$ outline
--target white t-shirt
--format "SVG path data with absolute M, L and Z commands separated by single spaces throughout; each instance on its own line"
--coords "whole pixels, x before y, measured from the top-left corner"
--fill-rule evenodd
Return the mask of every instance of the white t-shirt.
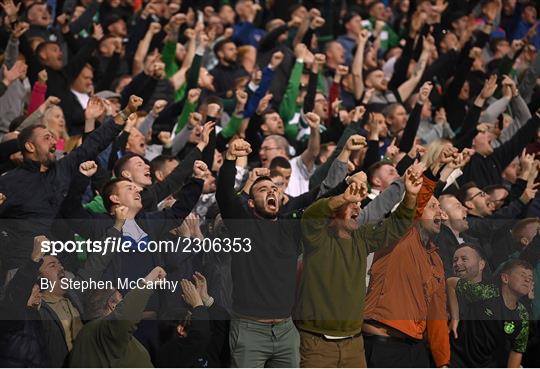
M 316 168 L 314 164 L 310 171 L 302 160 L 300 155 L 290 160 L 291 168 L 291 175 L 286 192 L 290 196 L 295 197 L 309 191 L 309 180 Z

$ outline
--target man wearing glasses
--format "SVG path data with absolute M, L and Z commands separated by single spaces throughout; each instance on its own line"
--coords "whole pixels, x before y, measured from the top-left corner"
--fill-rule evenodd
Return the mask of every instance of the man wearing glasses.
M 496 247 L 492 246 L 497 241 L 505 238 L 521 213 L 527 204 L 534 198 L 534 194 L 530 191 L 525 191 L 519 199 L 512 201 L 507 205 L 495 211 L 486 192 L 480 189 L 475 183 L 471 182 L 461 187 L 457 197 L 467 210 L 467 220 L 469 228 L 466 234 L 479 240 L 485 253 L 492 270 L 496 269 L 497 263 L 494 257 Z

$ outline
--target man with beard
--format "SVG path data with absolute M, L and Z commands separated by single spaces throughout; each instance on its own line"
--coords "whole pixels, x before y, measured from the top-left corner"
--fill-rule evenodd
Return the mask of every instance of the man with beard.
M 360 225 L 357 220 L 361 211 L 359 204 L 367 195 L 367 178 L 365 174 L 350 184 L 344 194 L 320 200 L 307 209 L 302 218 L 302 227 L 305 252 L 303 258 L 304 265 L 302 276 L 298 326 L 301 331 L 301 367 L 366 367 L 363 341 L 361 336 L 363 308 L 365 296 L 365 285 L 357 282 L 365 277 L 367 254 L 376 250 L 390 247 L 403 236 L 412 223 L 416 207 L 416 196 L 422 185 L 422 167 L 418 165 L 409 169 L 405 177 L 406 194 L 403 201 L 396 211 L 386 220 L 376 225 Z
M 461 204 L 459 200 L 454 195 L 446 194 L 439 197 L 441 209 L 445 212 L 448 218 L 441 227 L 441 232 L 435 237 L 435 243 L 439 249 L 438 252 L 444 264 L 445 275 L 447 278 L 454 275 L 453 261 L 455 252 L 464 242 L 475 244 L 479 242 L 465 232 L 470 228 L 467 219 L 467 208 Z
M 529 332 L 529 312 L 519 300 L 530 294 L 532 289 L 533 275 L 532 267 L 528 262 L 520 260 L 511 260 L 504 265 L 500 274 L 499 284 L 480 284 L 461 278 L 449 278 L 447 282 L 449 293 L 449 305 L 453 322 L 452 357 L 452 367 L 520 367 L 523 353 L 526 351 Z M 467 304 L 467 313 L 463 320 L 459 323 L 462 305 L 457 303 L 461 297 Z
M 441 168 L 441 163 L 438 159 L 423 177 L 423 185 L 418 195 L 417 214 L 417 222 L 391 250 L 381 250 L 375 253 L 364 311 L 365 320 L 362 330 L 364 338 L 368 367 L 430 367 L 430 359 L 428 345 L 437 367 L 447 366 L 450 361 L 450 351 L 447 321 L 445 284 L 443 263 L 432 240 L 440 231 L 443 213 L 437 199 L 432 195 L 437 183 L 434 173 L 438 173 Z
M 476 283 L 482 282 L 483 278 L 483 272 L 486 266 L 486 262 L 481 250 L 481 249 L 476 246 L 471 244 L 463 243 L 457 249 L 454 254 L 453 265 L 454 276 Z
M 13 221 L 6 223 L 5 232 L 8 236 L 1 244 L 8 247 L 2 247 L 2 267 L 5 271 L 16 268 L 27 258 L 31 250 L 32 238 L 37 235 L 49 235 L 52 222 L 59 209 L 72 178 L 81 163 L 94 158 L 110 144 L 119 133 L 128 115 L 136 111 L 142 103 L 142 99 L 134 95 L 130 99 L 128 106 L 113 118 L 108 119 L 98 128 L 88 136 L 82 145 L 56 162 L 56 140 L 51 132 L 43 125 L 36 125 L 23 129 L 18 137 L 18 141 L 24 160 L 22 166 L 9 172 L 0 178 L 0 192 L 8 198 L 0 207 L 0 218 L 8 218 Z M 3 273 L 0 278 L 4 277 Z
M 487 265 L 482 249 L 472 244 L 462 243 L 464 244 L 459 245 L 454 254 L 452 266 L 453 268 L 453 273 L 452 277 L 457 277 L 475 283 L 482 283 L 485 278 L 484 277 L 483 273 Z M 468 305 L 461 295 L 458 299 L 461 309 L 459 315 L 461 319 L 465 319 L 468 315 Z M 452 320 L 450 327 L 453 331 L 457 329 L 457 321 Z M 453 290 L 447 287 L 447 291 L 448 295 L 453 294 Z
M 234 95 L 233 90 L 235 80 L 241 77 L 249 76 L 243 67 L 237 63 L 237 48 L 234 42 L 229 39 L 224 39 L 216 43 L 213 50 L 219 61 L 218 65 L 211 70 L 210 73 L 214 78 L 215 93 L 220 96 L 229 98 Z
M 296 272 L 300 241 L 300 225 L 296 215 L 287 220 L 278 215 L 282 202 L 281 195 L 277 187 L 269 177 L 262 176 L 256 179 L 250 189 L 247 210 L 243 205 L 234 188 L 236 170 L 235 159 L 249 155 L 251 147 L 246 141 L 239 139 L 231 143 L 218 177 L 216 198 L 223 219 L 230 233 L 229 244 L 234 240 L 234 247 L 241 246 L 240 252 L 232 253 L 233 302 L 230 335 L 231 358 L 233 367 L 255 367 L 274 366 L 295 367 L 299 366 L 299 335 L 292 321 L 291 316 L 295 298 Z

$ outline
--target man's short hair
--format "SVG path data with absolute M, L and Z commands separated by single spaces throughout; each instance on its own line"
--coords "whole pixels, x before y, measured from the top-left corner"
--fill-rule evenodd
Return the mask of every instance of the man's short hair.
M 368 183 L 371 184 L 374 176 L 378 170 L 384 166 L 388 165 L 392 166 L 394 165 L 390 162 L 385 160 L 381 160 L 371 165 L 368 169 L 366 174 L 367 176 Z
M 101 194 L 104 206 L 108 213 L 110 213 L 113 205 L 115 205 L 111 202 L 110 197 L 111 195 L 115 194 L 117 187 L 118 183 L 123 182 L 132 182 L 128 179 L 119 177 L 120 178 L 116 178 L 112 179 L 105 184 L 102 189 Z
M 382 113 L 385 117 L 386 118 L 390 116 L 393 116 L 396 110 L 401 106 L 404 106 L 400 103 L 392 103 L 388 105 L 382 110 Z
M 223 101 L 224 100 L 219 97 L 214 95 L 209 95 L 211 96 L 208 96 L 203 100 L 202 105 L 206 105 L 207 106 L 210 104 L 216 104 L 220 106 L 220 110 L 223 111 L 224 107 Z
M 177 161 L 176 157 L 169 155 L 159 155 L 150 162 L 150 165 L 151 175 L 154 181 L 156 180 L 156 179 L 155 175 L 156 171 L 162 170 L 166 163 L 170 162 L 171 161 Z
M 516 242 L 520 243 L 520 241 L 527 227 L 532 224 L 540 224 L 540 219 L 536 218 L 525 218 L 520 220 L 512 227 L 511 232 L 512 237 Z
M 270 172 L 269 177 L 272 178 L 279 177 L 279 176 L 283 177 L 282 171 L 281 173 L 279 170 L 275 169 L 270 169 Z
M 479 258 L 485 261 L 486 259 L 486 257 L 484 251 L 477 245 L 470 243 L 462 243 L 456 248 L 455 252 L 460 249 L 466 247 L 468 247 L 472 249 L 478 254 Z
M 502 37 L 494 37 L 490 40 L 489 44 L 489 48 L 492 53 L 495 53 L 497 48 L 498 44 L 503 41 L 506 41 L 506 38 Z
M 59 46 L 59 43 L 55 41 L 51 41 L 47 40 L 39 44 L 36 48 L 34 54 L 39 57 L 40 52 L 44 50 L 47 46 L 51 45 L 55 45 Z
M 511 273 L 514 269 L 521 267 L 528 270 L 533 270 L 533 266 L 528 262 L 524 260 L 518 259 L 513 259 L 504 263 L 501 269 L 500 274 L 507 274 Z
M 466 201 L 470 201 L 469 200 L 468 192 L 471 188 L 478 187 L 475 182 L 469 182 L 460 187 L 460 190 L 456 193 L 456 197 L 460 202 L 460 203 L 464 205 Z
M 359 15 L 357 12 L 351 11 L 349 12 L 348 12 L 343 16 L 342 21 L 343 26 L 344 26 L 351 21 L 354 17 L 359 16 Z
M 290 163 L 288 159 L 284 157 L 278 156 L 271 160 L 269 168 L 270 170 L 278 168 L 291 169 L 291 167 Z
M 380 0 L 376 0 L 371 3 L 367 5 L 367 9 L 366 9 L 368 13 L 370 12 L 372 8 L 382 2 Z
M 235 42 L 231 40 L 233 39 L 225 39 L 218 41 L 214 46 L 213 51 L 216 56 L 217 56 L 218 52 L 222 50 L 224 46 L 228 43 L 233 43 Z
M 333 40 L 326 42 L 324 51 L 326 52 L 330 51 L 329 50 L 332 46 L 333 45 L 337 44 L 341 45 L 338 41 L 334 40 Z
M 126 154 L 116 161 L 116 162 L 113 169 L 113 175 L 118 178 L 122 177 L 122 172 L 128 164 L 129 160 L 133 158 L 134 157 L 139 157 L 144 160 L 140 155 L 131 152 L 127 152 Z
M 287 14 L 291 15 L 293 13 L 303 6 L 305 6 L 304 5 L 297 3 L 290 5 L 288 9 L 288 13 Z
M 374 72 L 378 71 L 382 71 L 382 69 L 377 67 L 374 68 L 369 68 L 366 70 L 364 72 L 363 77 L 364 75 L 364 80 L 367 80 L 368 76 Z
M 25 128 L 20 132 L 17 138 L 18 146 L 22 153 L 27 152 L 25 145 L 28 142 L 32 141 L 34 135 L 34 131 L 39 128 L 46 129 L 47 129 L 45 125 L 41 124 L 37 124 Z
M 47 4 L 41 1 L 32 1 L 27 7 L 24 13 L 25 17 L 25 20 L 28 21 L 28 17 L 29 13 L 33 7 L 41 5 L 45 5 Z
M 279 135 L 270 135 L 265 138 L 273 140 L 278 147 L 278 148 L 283 149 L 289 156 L 289 144 L 288 142 L 283 136 Z
M 254 188 L 256 184 L 257 184 L 264 181 L 269 181 L 273 183 L 271 177 L 267 176 L 260 176 L 254 181 L 249 190 L 249 198 L 252 199 L 254 198 L 253 191 Z
M 507 187 L 501 184 L 492 184 L 494 185 L 489 185 L 485 187 L 484 187 L 483 191 L 489 195 L 491 195 L 494 191 L 499 190 L 501 189 L 506 191 L 509 192 Z
M 101 317 L 105 309 L 110 298 L 114 296 L 114 295 L 117 290 L 113 288 L 106 288 L 102 289 L 91 289 L 86 292 L 84 296 L 83 304 L 84 308 L 84 314 L 83 318 L 88 321 Z
M 269 108 L 263 112 L 261 117 L 262 119 L 262 123 L 263 125 L 266 121 L 266 117 L 271 114 L 276 113 L 280 114 L 275 110 L 276 109 Z

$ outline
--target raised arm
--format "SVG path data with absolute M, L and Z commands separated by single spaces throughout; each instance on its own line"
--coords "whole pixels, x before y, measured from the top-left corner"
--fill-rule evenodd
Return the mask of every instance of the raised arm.
M 133 59 L 132 74 L 136 75 L 142 72 L 144 68 L 144 60 L 149 50 L 153 37 L 161 31 L 161 24 L 158 22 L 154 22 L 150 24 L 144 37 L 139 43 L 137 48 Z
M 230 144 L 225 156 L 225 159 L 218 176 L 217 185 L 216 198 L 221 214 L 224 219 L 242 219 L 248 216 L 234 188 L 236 171 L 236 162 L 237 158 L 247 156 L 251 151 L 250 144 L 242 139 L 237 139 Z
M 110 348 L 116 357 L 120 357 L 125 354 L 125 350 L 127 346 L 132 340 L 133 335 L 141 319 L 149 299 L 153 292 L 153 288 L 137 288 L 128 292 L 110 315 L 105 318 L 99 326 L 100 337 L 110 341 Z M 158 266 L 153 269 L 143 280 L 147 284 L 159 285 L 160 281 L 164 280 L 166 274 L 164 270 Z
M 142 104 L 143 100 L 135 95 L 131 96 L 127 107 L 113 118 L 109 118 L 88 136 L 85 140 L 82 145 L 57 162 L 58 171 L 62 171 L 69 175 L 76 171 L 79 164 L 84 161 L 93 159 L 111 143 L 117 136 L 125 122 L 123 117 L 128 116 L 136 111 Z
M 513 80 L 506 76 L 503 82 L 503 89 L 510 97 L 510 105 L 514 120 L 510 125 L 502 130 L 501 134 L 497 140 L 492 141 L 492 147 L 496 148 L 509 140 L 528 122 L 532 115 L 526 103 L 520 95 L 518 90 Z
M 337 157 L 333 162 L 324 180 L 321 184 L 319 194 L 321 195 L 335 187 L 344 180 L 347 174 L 349 159 L 352 153 L 356 152 L 366 146 L 366 142 L 364 137 L 356 134 L 349 137 L 345 145 Z
M 362 210 L 358 218 L 358 222 L 360 225 L 376 223 L 384 219 L 387 214 L 391 212 L 394 207 L 399 204 L 405 192 L 404 181 L 400 179 L 391 184 L 391 185 L 366 205 Z
M 328 160 L 322 165 L 317 168 L 314 173 L 311 177 L 309 186 L 312 188 L 318 186 L 323 180 L 326 176 L 329 169 L 333 162 L 338 156 L 346 145 L 349 138 L 351 136 L 354 134 L 360 133 L 361 127 L 361 120 L 365 112 L 365 108 L 361 106 L 356 108 L 355 113 L 353 117 L 353 122 L 346 127 L 337 144 L 336 148 Z
M 523 148 L 534 136 L 540 124 L 540 112 L 537 111 L 529 121 L 508 141 L 495 150 L 492 156 L 497 161 L 501 168 L 506 168 L 515 157 L 519 155 Z
M 283 121 L 286 126 L 285 131 L 286 136 L 290 139 L 294 139 L 296 136 L 296 131 L 290 128 L 289 121 L 293 118 L 296 111 L 297 100 L 299 93 L 299 89 L 301 77 L 307 51 L 307 47 L 303 44 L 298 44 L 295 48 L 296 61 L 293 67 L 288 83 L 287 88 L 280 104 L 279 109 L 279 113 Z
M 399 86 L 397 90 L 401 101 L 406 101 L 412 94 L 421 80 L 424 72 L 426 68 L 429 56 L 432 51 L 435 47 L 435 42 L 432 36 L 428 36 L 428 37 L 424 39 L 423 48 L 421 55 L 414 72 L 412 76 L 406 81 Z
M 202 139 L 195 148 L 190 151 L 186 158 L 166 177 L 164 181 L 155 183 L 151 186 L 142 195 L 142 202 L 145 207 L 151 204 L 157 204 L 168 196 L 179 190 L 189 176 L 191 175 L 195 161 L 202 159 L 202 152 L 208 143 L 209 136 L 214 127 L 212 124 L 208 124 L 203 127 Z
M 375 226 L 367 226 L 361 227 L 358 231 L 360 232 L 368 247 L 368 252 L 372 252 L 382 248 L 391 247 L 404 235 L 411 226 L 417 210 L 417 197 L 422 187 L 423 181 L 422 173 L 423 169 L 422 165 L 416 164 L 409 168 L 405 175 L 405 195 L 398 209 L 387 219 L 382 224 Z
M 74 57 L 70 58 L 69 63 L 63 68 L 70 82 L 76 79 L 86 64 L 90 61 L 92 54 L 97 47 L 99 42 L 103 37 L 103 31 L 100 25 L 95 25 L 92 37 L 89 37 Z
M 432 82 L 427 82 L 423 84 L 420 90 L 418 102 L 416 104 L 413 110 L 410 114 L 399 145 L 399 149 L 404 152 L 409 152 L 413 147 L 416 136 L 420 122 L 421 113 L 424 102 L 425 103 L 429 100 L 429 96 L 432 90 L 433 86 Z
M 316 159 L 319 154 L 320 148 L 320 117 L 316 114 L 311 112 L 305 114 L 304 117 L 310 128 L 310 134 L 307 147 L 305 151 L 301 154 L 301 159 L 304 164 L 310 170 L 315 164 Z
M 363 80 L 363 65 L 365 48 L 369 35 L 368 30 L 362 30 L 358 38 L 357 43 L 357 47 L 355 55 L 353 61 L 351 70 L 353 78 L 354 84 L 354 96 L 356 100 L 360 100 L 364 92 L 365 88 Z

